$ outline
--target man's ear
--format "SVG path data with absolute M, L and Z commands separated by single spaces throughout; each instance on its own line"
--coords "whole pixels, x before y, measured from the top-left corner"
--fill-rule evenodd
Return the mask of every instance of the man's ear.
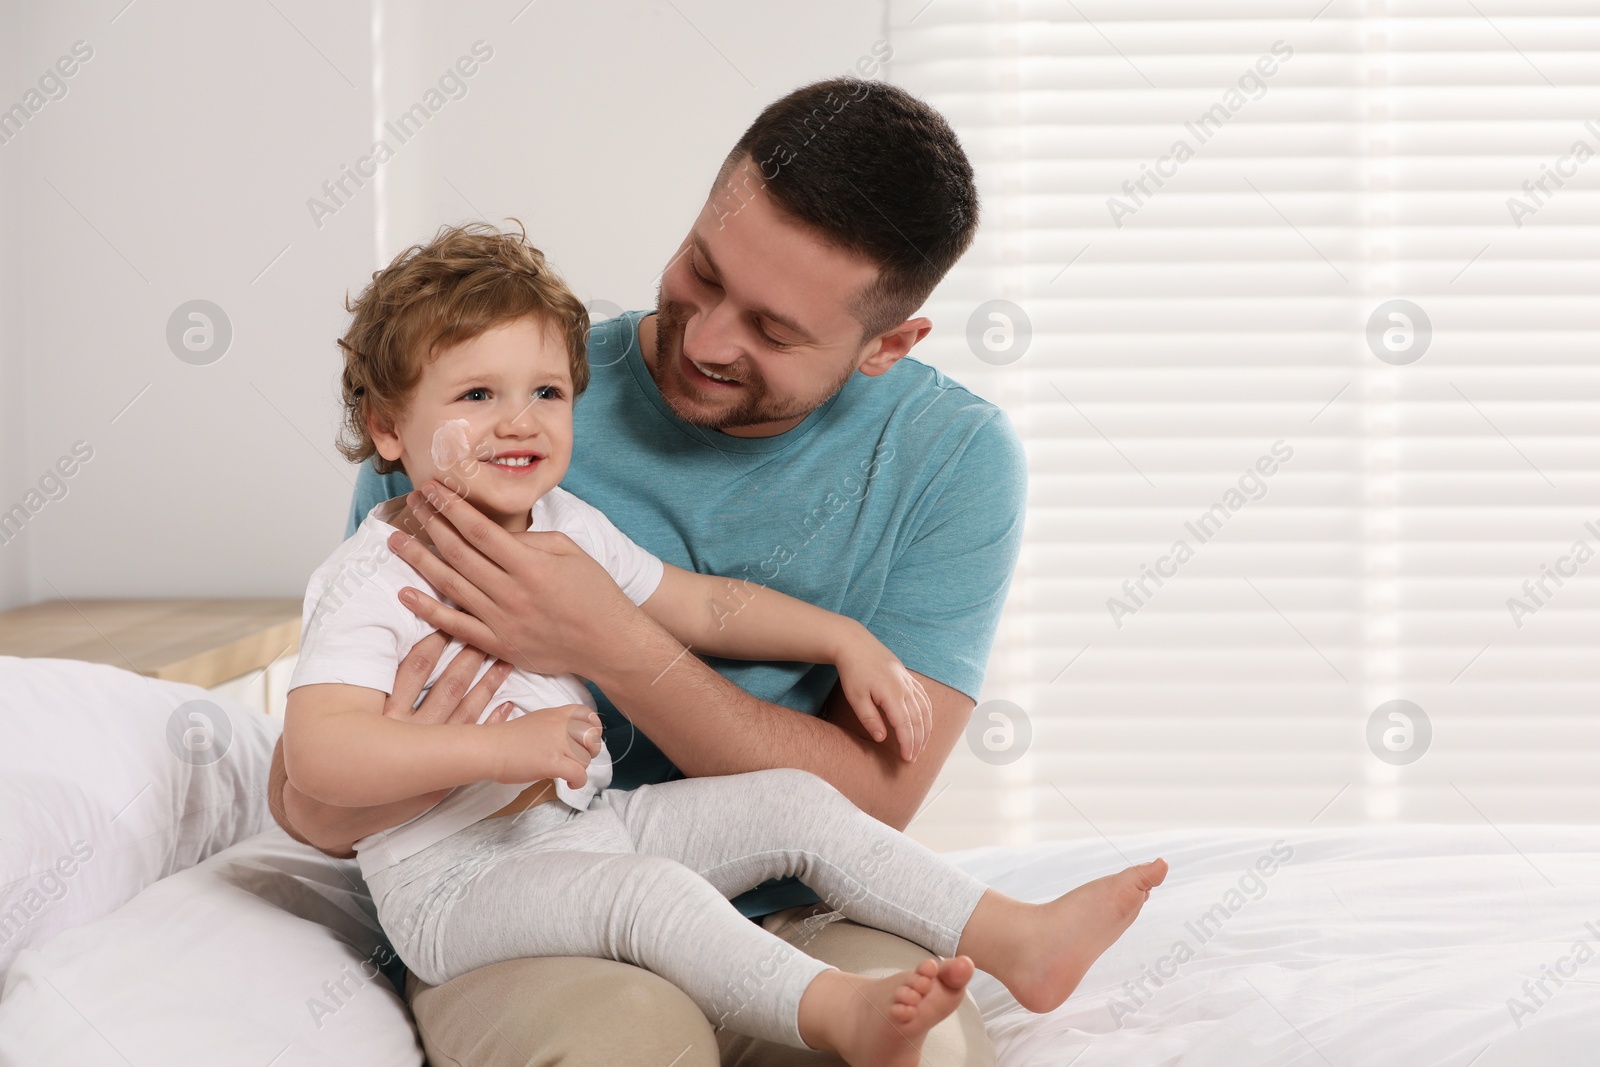
M 868 376 L 882 375 L 904 356 L 931 331 L 932 325 L 930 318 L 921 317 L 908 320 L 878 336 L 868 346 L 868 353 L 857 369 Z
M 369 409 L 365 419 L 367 432 L 374 444 L 379 455 L 386 461 L 395 462 L 400 461 L 403 450 L 400 437 L 390 421 Z

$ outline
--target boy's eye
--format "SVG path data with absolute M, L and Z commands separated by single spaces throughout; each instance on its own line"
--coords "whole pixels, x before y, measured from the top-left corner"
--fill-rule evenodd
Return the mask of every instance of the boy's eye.
M 553 385 L 549 385 L 540 387 L 534 391 L 534 399 L 559 399 L 562 395 L 561 389 L 557 386 Z
M 488 399 L 488 390 L 479 386 L 466 392 L 458 399 L 474 401 L 479 401 Z

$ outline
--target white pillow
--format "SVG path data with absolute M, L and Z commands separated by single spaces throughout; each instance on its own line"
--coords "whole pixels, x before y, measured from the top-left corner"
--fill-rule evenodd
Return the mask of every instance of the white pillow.
M 273 824 L 265 797 L 271 755 L 282 721 L 194 686 L 149 679 L 118 668 L 75 661 L 0 657 L 0 982 L 21 949 L 45 943 L 60 932 L 106 915 L 149 885 Z
M 0 1065 L 24 1067 L 128 1067 L 129 1063 L 184 1067 L 307 1067 L 415 1067 L 425 1061 L 409 1013 L 380 968 L 392 958 L 355 860 L 332 860 L 274 828 L 155 884 L 111 914 L 20 955 L 0 996 Z

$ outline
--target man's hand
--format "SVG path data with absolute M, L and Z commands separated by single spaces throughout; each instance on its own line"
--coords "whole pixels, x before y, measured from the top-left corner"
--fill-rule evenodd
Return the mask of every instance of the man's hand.
M 450 608 L 417 590 L 402 591 L 401 602 L 428 624 L 532 673 L 577 674 L 603 684 L 601 658 L 605 651 L 627 645 L 619 640 L 631 623 L 650 623 L 622 592 L 608 573 L 564 534 L 551 532 L 508 533 L 440 483 L 429 481 L 408 496 L 408 503 L 439 551 L 438 556 L 404 533 L 391 534 L 389 546 L 461 609 Z
M 513 667 L 502 660 L 491 667 L 475 686 L 471 680 L 486 657 L 476 648 L 466 647 L 451 661 L 419 707 L 412 708 L 449 641 L 445 634 L 435 633 L 418 642 L 399 665 L 393 690 L 383 705 L 384 716 L 425 724 L 475 722 Z M 304 795 L 287 782 L 281 736 L 274 751 L 269 777 L 268 801 L 274 818 L 289 835 L 338 859 L 354 856 L 351 844 L 366 835 L 404 823 L 441 801 L 451 791 L 439 790 L 388 804 L 362 808 L 346 808 L 326 804 Z M 510 708 L 506 703 L 493 711 L 484 724 L 506 721 Z
M 450 641 L 446 634 L 435 631 L 417 643 L 398 666 L 393 690 L 385 701 L 382 714 L 386 717 L 423 724 L 474 722 L 514 668 L 513 664 L 502 660 L 493 664 L 475 686 L 471 681 L 488 656 L 478 648 L 468 645 L 457 653 L 419 706 L 413 707 Z M 512 707 L 508 702 L 494 709 L 483 725 L 505 721 Z

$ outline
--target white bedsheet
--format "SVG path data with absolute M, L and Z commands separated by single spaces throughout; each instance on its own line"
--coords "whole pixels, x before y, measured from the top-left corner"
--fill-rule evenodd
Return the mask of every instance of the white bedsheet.
M 1165 855 L 1173 870 L 1127 935 L 1100 960 L 1068 1003 L 1051 1015 L 1028 1014 L 990 977 L 979 974 L 974 987 L 1002 1067 L 1222 1067 L 1426 1067 L 1538 1067 L 1600 1062 L 1600 828 L 1483 826 L 1179 832 L 967 852 L 952 857 L 980 877 L 1018 897 L 1041 900 L 1132 862 Z M 1226 896 L 1277 842 L 1293 856 L 1257 887 Z M 1195 921 L 1219 903 L 1225 908 L 1202 928 Z M 1131 988 L 1148 966 L 1156 977 Z
M 1164 855 L 1173 870 L 1127 935 L 1099 961 L 1067 1004 L 1048 1016 L 1025 1013 L 993 980 L 980 973 L 974 987 L 1003 1067 L 1298 1067 L 1551 1067 L 1595 1063 L 1600 1043 L 1600 828 L 1503 828 L 1520 853 L 1492 828 L 1418 826 L 1304 831 L 1193 831 L 960 853 L 951 858 L 1007 893 L 1043 900 L 1132 861 Z M 155 884 L 112 914 L 22 953 L 0 1000 L 0 1067 L 125 1067 L 129 1062 L 167 1067 L 311 1067 L 390 1067 L 421 1062 L 411 1021 L 393 990 L 364 963 L 375 958 L 372 909 L 353 863 L 322 858 L 273 829 Z M 1239 883 L 1275 845 L 1287 858 L 1269 875 Z M 1147 965 L 1162 981 L 1129 991 Z M 1522 983 L 1542 978 L 1546 991 L 1535 1000 Z M 1172 950 L 1181 941 L 1194 951 L 1181 965 Z M 1512 997 L 1528 1009 L 1514 1019 Z

